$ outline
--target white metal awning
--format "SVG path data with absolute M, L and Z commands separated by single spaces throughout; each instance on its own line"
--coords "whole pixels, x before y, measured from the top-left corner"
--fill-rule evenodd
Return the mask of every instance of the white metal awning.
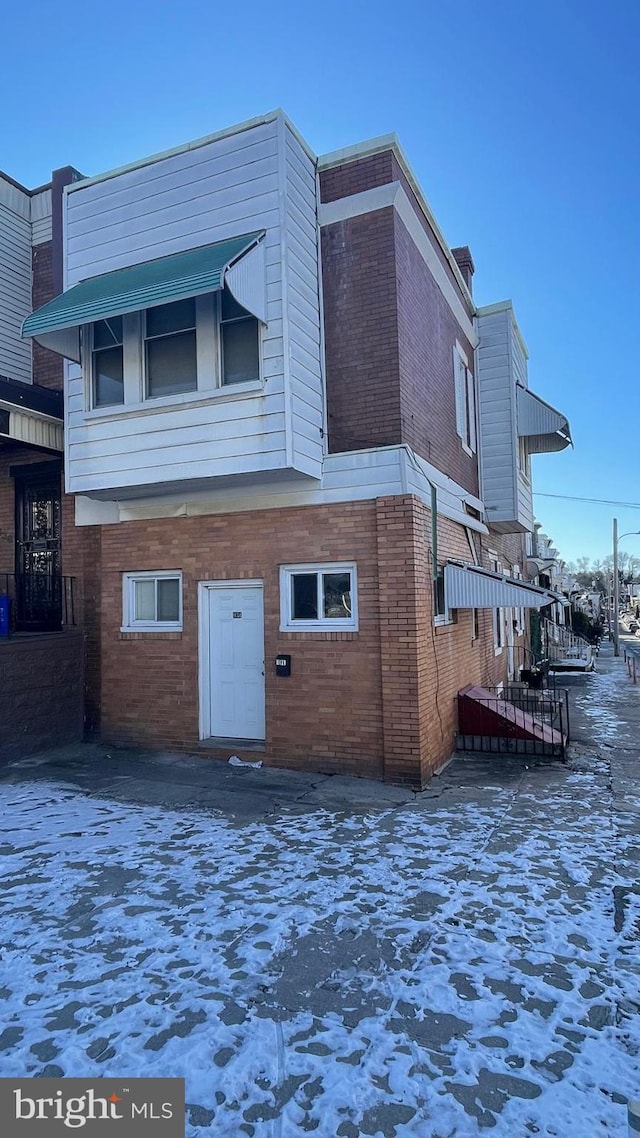
M 34 385 L 0 377 L 0 447 L 4 440 L 51 451 L 63 452 L 63 430 L 62 397 L 60 393 Z
M 449 563 L 444 568 L 445 594 L 445 604 L 448 609 L 459 609 L 515 607 L 540 608 L 554 602 L 557 598 L 555 594 L 548 590 L 525 582 L 478 566 Z
M 518 436 L 526 438 L 528 453 L 547 453 L 561 450 L 572 444 L 572 440 L 568 421 L 562 413 L 556 410 L 528 389 L 518 384 L 517 391 L 517 430 Z

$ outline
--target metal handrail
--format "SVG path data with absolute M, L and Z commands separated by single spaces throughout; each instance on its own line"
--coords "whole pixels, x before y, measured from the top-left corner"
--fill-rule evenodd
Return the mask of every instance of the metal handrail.
M 39 573 L 21 574 L 0 572 L 0 595 L 9 596 L 12 603 L 11 628 L 15 631 L 17 624 L 25 631 L 38 630 L 38 625 L 46 623 L 56 628 L 76 627 L 75 577 L 56 574 Z M 37 610 L 40 619 L 30 619 L 29 600 Z

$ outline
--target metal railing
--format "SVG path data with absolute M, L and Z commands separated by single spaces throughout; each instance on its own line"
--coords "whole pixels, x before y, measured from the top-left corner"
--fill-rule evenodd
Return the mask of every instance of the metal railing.
M 467 696 L 464 692 L 458 694 L 458 726 L 457 749 L 462 751 L 491 752 L 564 758 L 570 738 L 570 727 L 568 693 L 565 688 L 554 692 L 533 690 L 514 682 L 502 690 L 494 687 L 483 687 L 484 696 L 480 698 Z
M 542 625 L 544 652 L 552 668 L 556 664 L 569 663 L 590 668 L 593 662 L 593 647 L 587 639 L 575 633 L 569 628 L 548 620 L 543 620 Z
M 10 597 L 10 631 L 25 632 L 54 631 L 76 626 L 75 597 L 75 578 L 56 574 L 39 573 L 25 574 L 6 573 L 0 572 L 0 594 Z

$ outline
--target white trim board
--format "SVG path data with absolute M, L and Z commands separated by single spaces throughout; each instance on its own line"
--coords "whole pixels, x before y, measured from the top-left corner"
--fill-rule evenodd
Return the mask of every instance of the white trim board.
M 482 534 L 488 533 L 486 525 L 466 512 L 466 507 L 483 512 L 483 502 L 403 445 L 334 454 L 325 457 L 321 482 L 311 485 L 304 479 L 266 486 L 258 484 L 194 490 L 188 497 L 185 493 L 111 502 L 93 500 L 85 496 L 76 496 L 76 525 L 114 524 L 130 520 L 198 516 L 371 500 L 381 497 L 413 494 L 431 508 L 431 483 L 438 488 L 438 514 Z
M 423 227 L 403 186 L 398 182 L 393 182 L 318 206 L 318 219 L 321 227 L 392 206 L 396 211 L 437 284 L 460 327 L 474 348 L 478 345 L 479 339 L 475 326 L 447 273 L 433 245 Z

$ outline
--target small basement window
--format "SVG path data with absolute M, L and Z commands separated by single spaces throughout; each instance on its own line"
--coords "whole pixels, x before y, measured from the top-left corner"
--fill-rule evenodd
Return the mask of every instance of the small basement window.
M 281 609 L 280 631 L 352 631 L 358 629 L 356 563 L 312 564 L 281 567 L 280 574 Z
M 175 571 L 131 573 L 123 575 L 123 625 L 121 631 L 182 631 L 182 573 Z

